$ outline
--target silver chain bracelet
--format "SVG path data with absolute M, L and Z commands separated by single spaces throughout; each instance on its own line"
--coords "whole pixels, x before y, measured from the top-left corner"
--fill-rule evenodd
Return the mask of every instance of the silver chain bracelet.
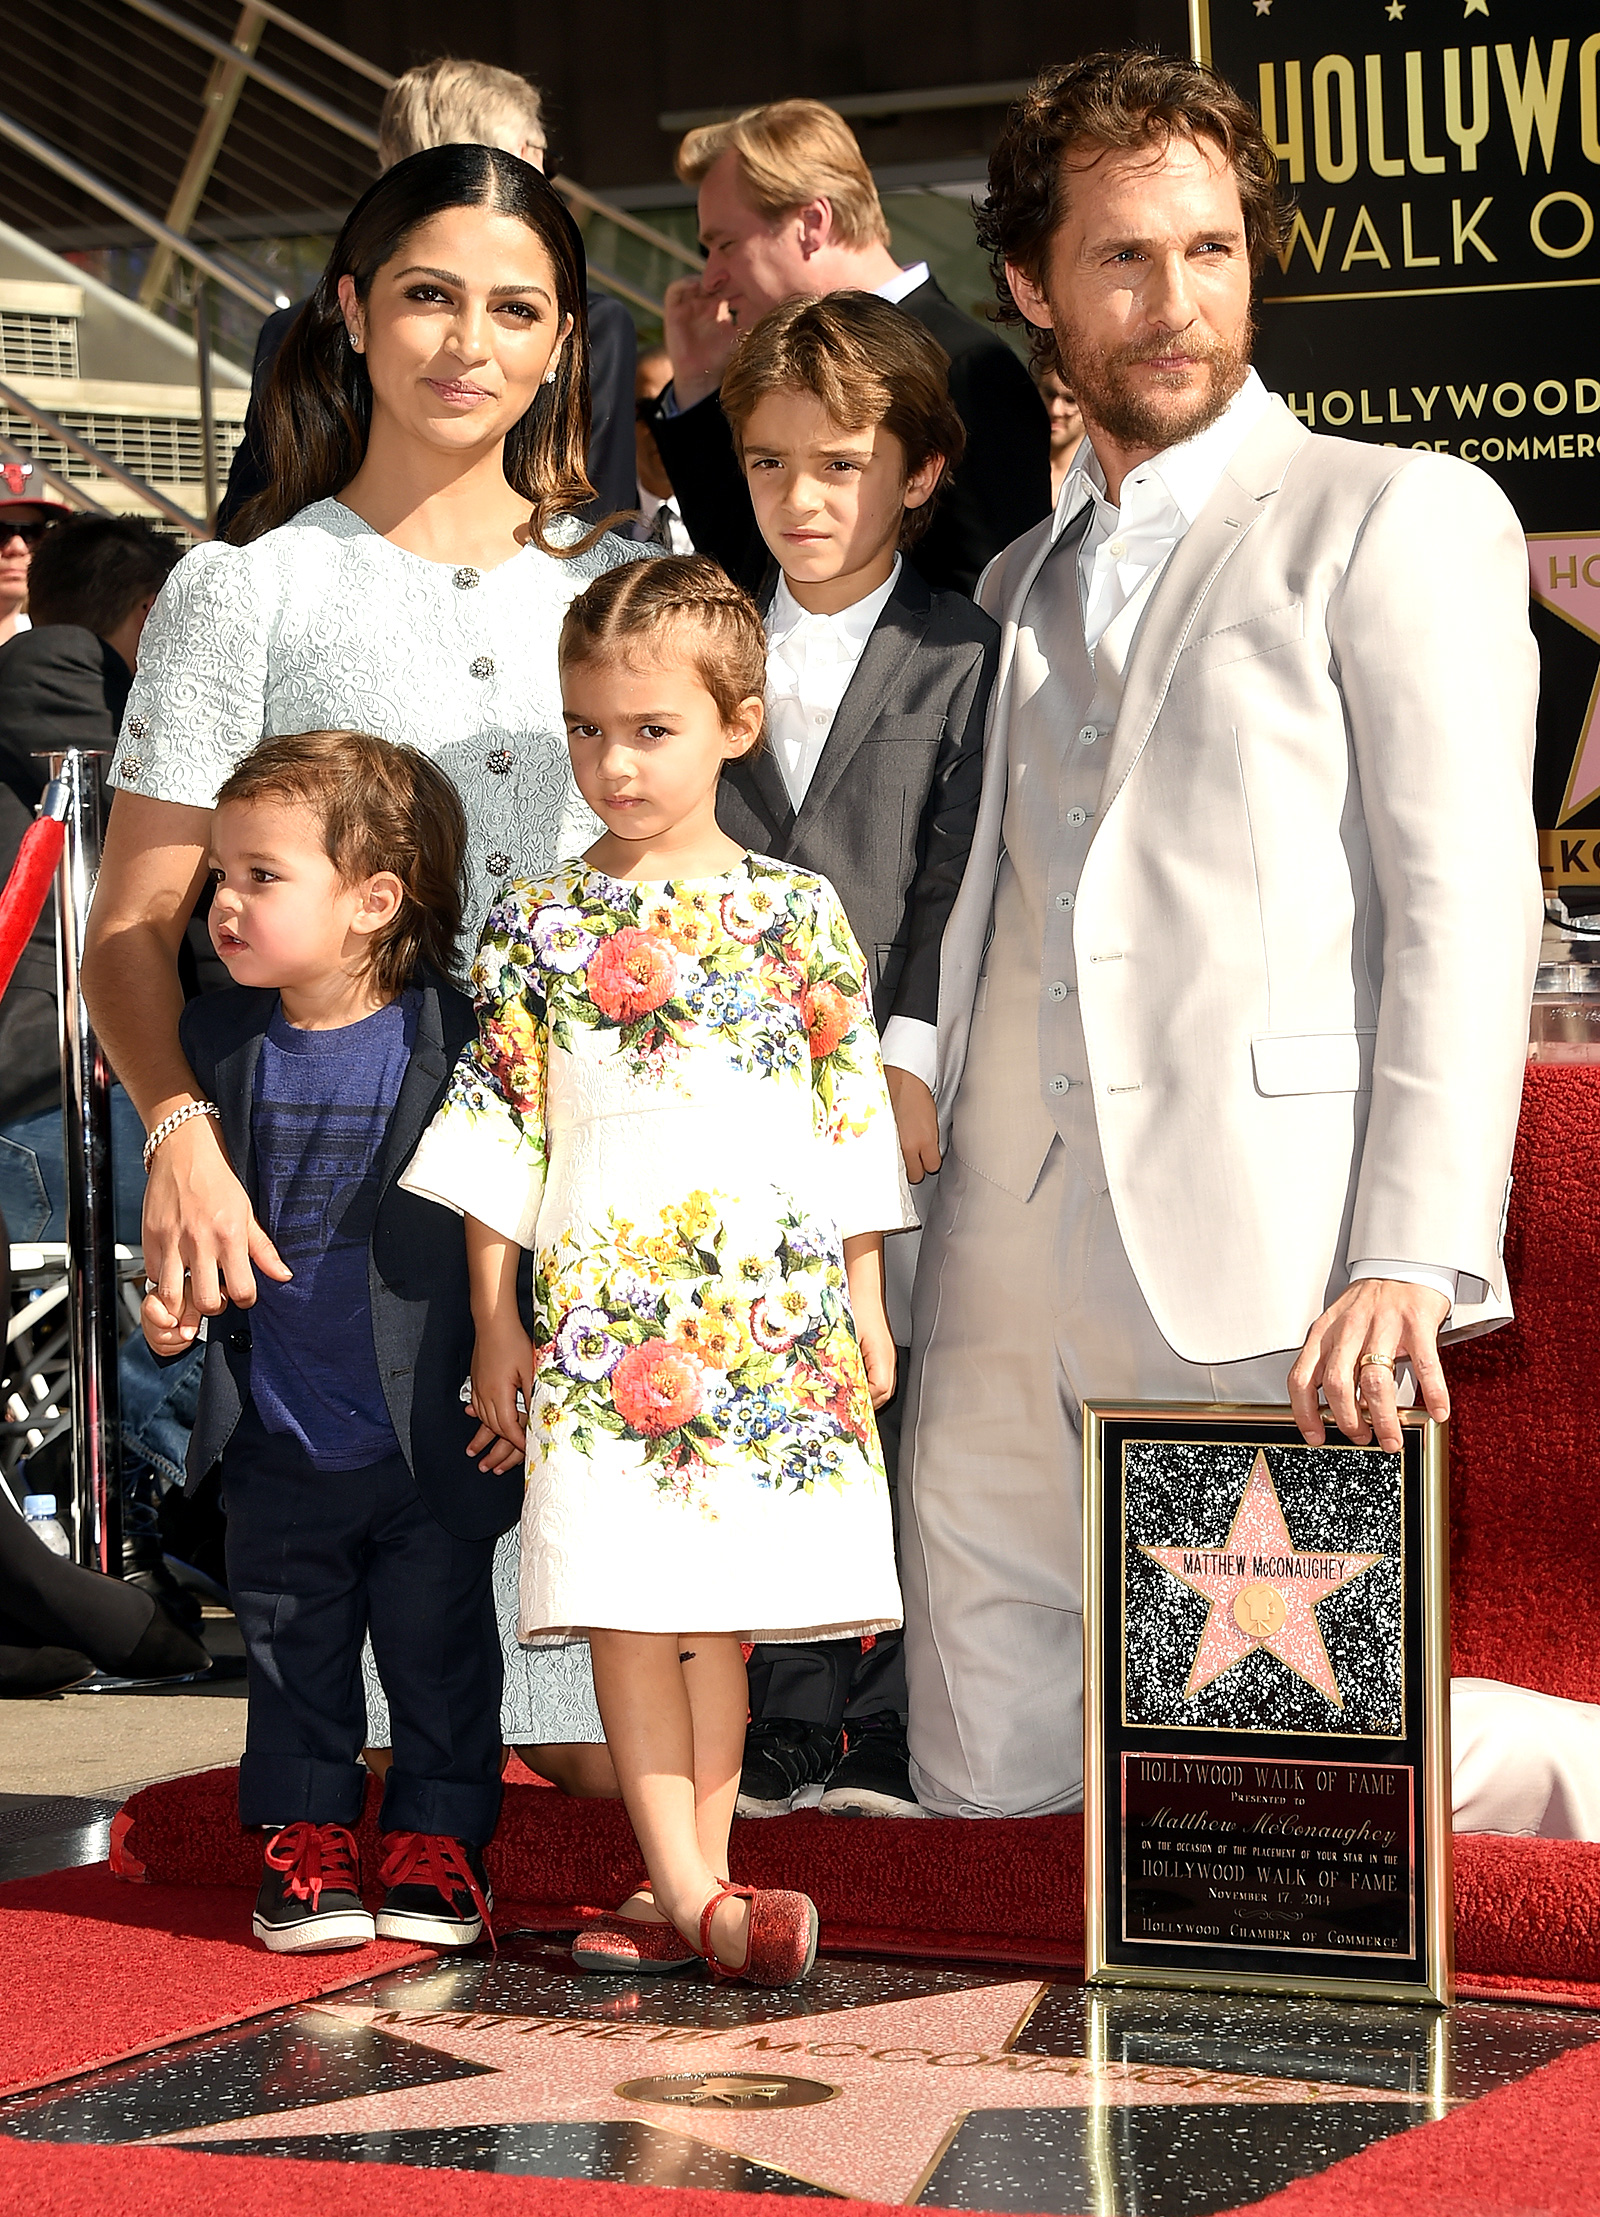
M 191 1102 L 171 1113 L 150 1131 L 144 1144 L 141 1164 L 147 1176 L 154 1155 L 164 1141 L 186 1122 L 197 1116 L 206 1116 L 221 1122 L 221 1110 L 215 1102 L 205 1100 Z

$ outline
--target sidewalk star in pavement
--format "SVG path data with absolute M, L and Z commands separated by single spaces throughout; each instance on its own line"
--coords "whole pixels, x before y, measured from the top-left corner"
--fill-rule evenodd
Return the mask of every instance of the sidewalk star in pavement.
M 914 2201 L 970 2112 L 1150 2104 L 1410 2101 L 1410 2094 L 1180 2066 L 1094 2062 L 1089 2058 L 1016 2052 L 1014 2045 L 1046 1986 L 1027 1980 L 793 2018 L 709 2029 L 688 2025 L 381 2007 L 368 2002 L 318 2003 L 314 2012 L 472 2063 L 477 2071 L 464 2079 L 305 2106 L 171 2133 L 152 2144 L 230 2148 L 269 2136 L 274 2142 L 500 2124 L 632 2121 L 728 2152 L 836 2195 L 893 2202 Z M 629 2097 L 643 2079 L 705 2074 L 724 2085 L 751 2074 L 766 2082 L 789 2076 L 829 2085 L 835 2097 L 780 2111 Z M 702 1989 L 685 1985 L 686 2014 Z

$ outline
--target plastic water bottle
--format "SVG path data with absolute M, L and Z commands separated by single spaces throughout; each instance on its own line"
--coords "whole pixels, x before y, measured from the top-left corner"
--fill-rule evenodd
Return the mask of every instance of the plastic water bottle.
M 28 1526 L 45 1546 L 58 1557 L 70 1559 L 71 1551 L 67 1536 L 56 1516 L 56 1497 L 52 1494 L 29 1494 L 24 1497 L 23 1512 Z

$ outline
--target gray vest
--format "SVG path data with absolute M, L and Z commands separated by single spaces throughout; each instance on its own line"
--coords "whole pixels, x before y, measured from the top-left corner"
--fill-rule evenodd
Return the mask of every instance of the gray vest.
M 1158 569 L 1104 632 L 1092 657 L 1085 646 L 1078 554 L 1091 510 L 1065 529 L 1031 586 L 1019 621 L 1010 691 L 1006 801 L 989 947 L 977 991 L 969 1049 L 953 1112 L 952 1147 L 971 1166 L 1024 1201 L 1030 1195 L 1053 1139 L 1059 1136 L 1094 1192 L 1107 1191 L 1078 1002 L 1074 915 L 1078 884 L 1099 819 L 1109 738 L 1117 719 L 1128 657 Z

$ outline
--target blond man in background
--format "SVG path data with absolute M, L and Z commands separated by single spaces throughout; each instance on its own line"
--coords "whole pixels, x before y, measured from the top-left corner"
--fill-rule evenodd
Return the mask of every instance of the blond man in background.
M 649 422 L 694 543 L 754 592 L 769 562 L 716 393 L 741 332 L 785 300 L 857 289 L 889 300 L 922 323 L 950 356 L 949 390 L 967 436 L 966 454 L 917 553 L 917 566 L 930 585 L 971 592 L 989 559 L 1050 512 L 1048 430 L 1044 409 L 1021 361 L 1004 340 L 949 301 L 923 261 L 903 269 L 890 250 L 890 232 L 869 167 L 844 118 L 814 99 L 778 101 L 688 133 L 677 152 L 677 175 L 698 188 L 699 233 L 707 256 L 704 273 L 671 284 L 665 299 L 665 342 L 676 374 Z

